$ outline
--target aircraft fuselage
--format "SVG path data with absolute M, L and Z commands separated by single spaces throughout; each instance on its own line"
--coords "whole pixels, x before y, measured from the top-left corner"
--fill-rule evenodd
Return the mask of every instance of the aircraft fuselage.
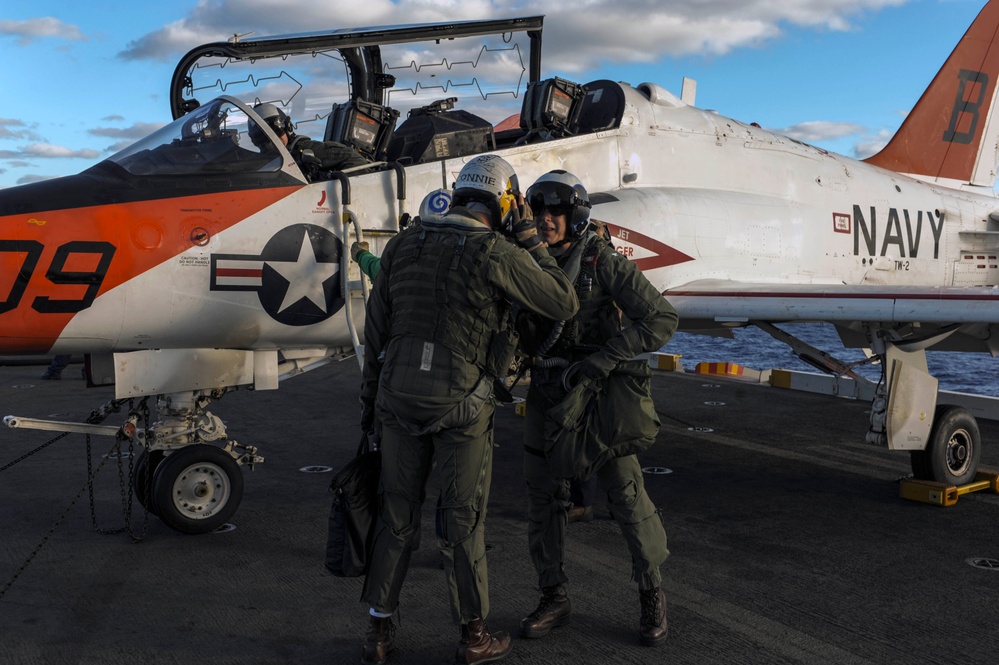
M 343 225 L 345 207 L 378 254 L 403 210 L 414 210 L 425 191 L 452 183 L 466 157 L 406 167 L 407 198 L 399 202 L 397 176 L 389 171 L 351 177 L 351 204 L 342 206 L 343 191 L 337 180 L 310 184 L 287 176 L 294 168 L 252 179 L 187 182 L 182 178 L 123 178 L 106 168 L 82 184 L 71 178 L 0 192 L 2 281 L 0 285 L 0 353 L 105 353 L 155 348 L 216 347 L 250 349 L 349 345 L 340 279 L 360 284 L 356 266 L 343 259 L 353 228 Z M 564 168 L 578 175 L 593 193 L 593 215 L 611 224 L 618 251 L 635 260 L 667 295 L 673 286 L 710 279 L 765 284 L 864 285 L 873 287 L 992 286 L 999 283 L 999 227 L 988 215 L 997 207 L 994 196 L 939 187 L 824 151 L 681 103 L 663 90 L 644 85 L 638 89 L 622 86 L 626 104 L 619 129 L 500 149 L 526 184 L 551 169 Z M 362 307 L 353 310 L 360 325 Z

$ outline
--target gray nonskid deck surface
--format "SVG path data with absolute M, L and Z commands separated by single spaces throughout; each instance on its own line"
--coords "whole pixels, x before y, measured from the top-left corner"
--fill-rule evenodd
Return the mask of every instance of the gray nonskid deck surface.
M 537 641 L 517 638 L 507 663 L 803 663 L 991 663 L 999 643 L 999 571 L 973 567 L 969 558 L 999 559 L 999 495 L 965 494 L 954 507 L 942 508 L 899 499 L 897 479 L 909 473 L 908 455 L 862 444 L 868 417 L 865 403 L 690 375 L 661 373 L 652 382 L 663 425 L 658 442 L 642 459 L 650 495 L 664 513 L 672 555 L 664 569 L 671 637 L 661 649 L 643 648 L 638 642 L 639 605 L 626 548 L 601 499 L 592 523 L 569 525 L 567 561 L 574 621 Z M 245 473 L 245 495 L 230 532 L 180 536 L 149 515 L 142 541 L 94 532 L 86 491 L 50 536 L 49 531 L 87 482 L 85 437 L 72 434 L 0 474 L 0 585 L 6 585 L 42 541 L 47 540 L 0 601 L 0 663 L 356 663 L 366 624 L 366 607 L 359 601 L 361 579 L 334 579 L 323 567 L 330 475 L 302 473 L 310 464 L 339 468 L 351 458 L 357 439 L 359 372 L 352 360 L 287 381 L 277 392 L 239 391 L 208 407 L 225 420 L 231 437 L 259 448 L 267 462 Z M 520 418 L 508 405 L 498 412 L 494 480 L 487 524 L 491 601 L 490 630 L 514 630 L 537 601 L 536 579 L 527 552 Z M 451 663 L 459 632 L 452 624 L 433 536 L 433 485 L 423 514 L 424 538 L 402 592 L 401 623 L 390 663 Z M 74 364 L 59 382 L 38 381 L 43 366 L 0 367 L 0 414 L 81 421 L 112 394 L 108 389 L 85 390 Z M 97 525 L 108 530 L 123 524 L 117 465 L 112 460 L 94 483 Z M 4 429 L 0 431 L 0 467 L 51 439 L 49 432 Z M 996 424 L 982 421 L 985 466 L 999 467 Z M 94 466 L 112 446 L 111 438 L 92 439 Z M 141 510 L 136 503 L 132 529 L 143 532 Z

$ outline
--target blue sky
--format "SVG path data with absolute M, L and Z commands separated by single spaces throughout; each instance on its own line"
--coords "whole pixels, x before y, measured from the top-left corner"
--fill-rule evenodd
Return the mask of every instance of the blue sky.
M 607 78 L 633 83 L 654 82 L 678 94 L 683 75 L 698 80 L 696 105 L 745 122 L 753 122 L 848 156 L 866 157 L 890 137 L 984 4 L 982 0 L 593 0 L 368 0 L 362 3 L 277 0 L 188 0 L 82 3 L 63 0 L 6 0 L 0 14 L 0 85 L 5 103 L 0 109 L 0 188 L 77 173 L 171 120 L 166 94 L 177 60 L 194 45 L 248 32 L 261 35 L 356 26 L 545 14 L 544 73 L 582 81 Z

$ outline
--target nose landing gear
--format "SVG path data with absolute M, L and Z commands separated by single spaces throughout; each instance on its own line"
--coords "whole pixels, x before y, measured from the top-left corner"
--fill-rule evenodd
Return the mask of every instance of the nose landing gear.
M 176 451 L 165 457 L 155 472 L 151 494 L 153 511 L 167 525 L 181 532 L 192 534 L 209 532 L 221 526 L 232 517 L 239 505 L 243 492 L 243 480 L 242 473 L 236 461 L 227 451 L 208 445 L 191 445 Z

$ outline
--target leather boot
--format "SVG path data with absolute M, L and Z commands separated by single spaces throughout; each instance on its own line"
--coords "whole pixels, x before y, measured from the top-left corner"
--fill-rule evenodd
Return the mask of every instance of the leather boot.
M 564 585 L 543 587 L 541 598 L 538 607 L 528 616 L 521 620 L 521 635 L 526 638 L 539 638 L 548 634 L 552 628 L 568 624 L 571 619 L 571 605 L 566 593 Z
M 640 638 L 643 646 L 658 646 L 666 640 L 668 633 L 668 627 L 666 615 L 666 601 L 664 592 L 658 587 L 654 589 L 640 591 L 641 612 L 640 629 Z
M 361 665 L 383 665 L 386 661 L 388 654 L 393 648 L 394 633 L 396 629 L 390 617 L 380 617 L 370 616 L 370 622 L 363 647 Z
M 500 660 L 509 654 L 512 648 L 510 635 L 505 631 L 500 631 L 492 635 L 486 631 L 483 619 L 475 619 L 461 626 L 461 639 L 455 657 L 455 663 L 463 665 L 472 665 Z

